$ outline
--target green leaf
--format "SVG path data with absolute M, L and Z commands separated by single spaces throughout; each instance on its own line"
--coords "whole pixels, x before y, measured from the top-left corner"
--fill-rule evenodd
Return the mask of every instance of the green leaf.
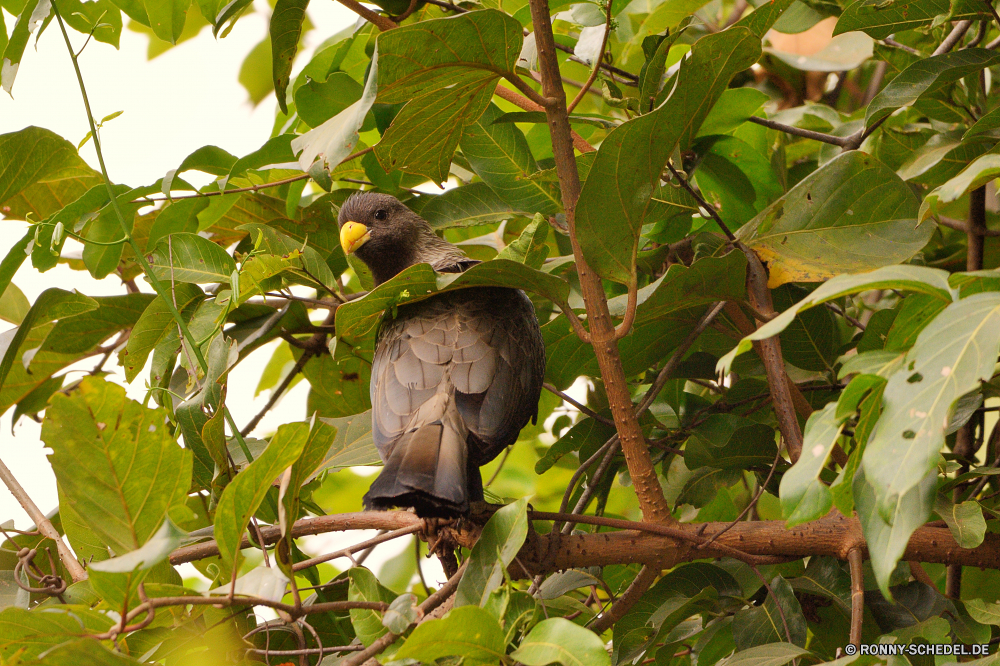
M 161 298 L 157 297 L 148 304 L 134 325 L 125 349 L 119 355 L 119 362 L 123 366 L 127 382 L 132 382 L 144 366 L 149 354 L 162 340 L 169 329 L 177 325 L 166 304 Z M 175 286 L 171 295 L 176 301 L 176 308 L 183 314 L 190 316 L 190 306 L 200 301 L 205 296 L 199 287 L 188 283 L 180 283 Z
M 251 517 L 264 499 L 271 485 L 281 473 L 298 459 L 308 439 L 308 425 L 304 423 L 281 424 L 262 454 L 235 478 L 225 489 L 216 508 L 215 519 L 215 535 L 224 567 L 230 570 L 238 554 L 240 541 Z
M 43 610 L 29 610 L 10 607 L 0 612 L 0 655 L 8 659 L 17 659 L 21 662 L 37 657 L 71 640 L 78 638 L 81 633 L 99 634 L 108 630 L 113 623 L 103 611 L 93 610 L 84 605 L 59 605 Z M 105 650 L 97 640 L 84 638 L 78 640 L 87 644 L 88 648 Z M 66 663 L 79 663 L 74 660 Z
M 783 189 L 779 184 L 770 162 L 763 153 L 738 138 L 725 136 L 706 140 L 698 144 L 712 142 L 711 148 L 703 155 L 698 168 L 696 178 L 699 188 L 704 192 L 709 203 L 715 205 L 723 219 L 735 226 L 749 221 L 769 204 L 783 194 Z
M 478 286 L 497 286 L 521 288 L 557 302 L 565 302 L 569 289 L 568 283 L 552 275 L 538 271 L 517 262 L 501 259 L 481 263 L 460 274 L 436 274 L 428 264 L 419 264 L 408 268 L 370 292 L 365 297 L 348 302 L 337 309 L 336 318 L 337 335 L 355 347 L 355 353 L 374 353 L 374 336 L 384 311 L 392 307 L 425 299 L 436 293 L 460 288 Z
M 965 133 L 961 139 L 966 140 L 972 137 L 989 133 L 1000 127 L 1000 107 L 981 116 Z
M 920 207 L 918 219 L 922 221 L 936 214 L 945 205 L 955 201 L 966 195 L 972 190 L 982 186 L 996 178 L 1000 173 L 1000 154 L 985 154 L 971 162 L 958 174 L 926 195 Z
M 0 135 L 0 164 L 8 165 L 0 174 L 0 206 L 12 209 L 3 213 L 6 218 L 25 219 L 26 212 L 31 212 L 40 218 L 45 218 L 80 196 L 99 181 L 99 175 L 85 165 L 72 144 L 49 130 L 36 127 L 29 127 L 19 131 Z M 6 74 L 3 81 L 6 87 Z
M 116 333 L 133 327 L 136 322 L 155 296 L 151 294 L 136 293 L 116 296 L 95 297 L 98 308 L 77 315 L 60 319 L 48 337 L 42 349 L 63 353 L 86 353 Z
M 740 26 L 748 29 L 759 38 L 763 39 L 768 31 L 773 27 L 776 22 L 792 4 L 795 0 L 774 0 L 762 5 L 735 23 L 734 27 Z
M 313 473 L 310 479 L 327 469 L 336 470 L 341 468 L 354 466 L 375 465 L 382 462 L 374 443 L 371 431 L 372 421 L 371 412 L 367 411 L 362 413 L 339 418 L 324 418 L 320 420 L 338 429 L 324 459 Z
M 500 77 L 512 73 L 520 53 L 523 39 L 520 25 L 510 15 L 488 8 L 442 19 L 426 20 L 381 34 L 378 38 L 379 53 L 382 60 L 379 73 L 379 101 L 388 104 L 407 102 L 383 136 L 375 151 L 381 165 L 388 172 L 397 169 L 426 176 L 439 183 L 446 179 L 451 158 L 465 126 L 477 120 L 486 109 Z M 433 104 L 426 97 L 433 94 Z
M 471 226 L 483 224 L 498 223 L 513 217 L 529 215 L 526 211 L 516 209 L 510 205 L 485 182 L 478 182 L 451 189 L 444 193 L 431 199 L 420 211 L 421 216 L 435 229 Z
M 957 504 L 939 493 L 934 506 L 934 511 L 945 521 L 960 547 L 968 549 L 976 548 L 983 542 L 987 527 L 981 506 L 975 501 L 968 501 Z
M 564 618 L 552 618 L 543 621 L 534 626 L 510 657 L 528 666 L 544 666 L 548 664 L 557 663 L 567 666 L 600 666 L 604 664 L 610 666 L 611 662 L 602 640 L 594 633 Z
M 6 291 L 12 284 L 12 280 L 14 275 L 23 263 L 26 257 L 26 252 L 33 242 L 34 234 L 34 229 L 29 229 L 26 233 L 19 241 L 15 242 L 2 261 L 0 261 L 0 286 L 3 290 L 4 295 L 6 296 Z
M 58 484 L 61 504 L 70 503 L 92 532 L 116 555 L 123 555 L 144 545 L 161 525 L 169 509 L 184 502 L 191 480 L 192 455 L 180 447 L 170 432 L 164 411 L 149 409 L 127 398 L 123 388 L 95 377 L 86 377 L 70 395 L 57 394 L 53 397 L 42 428 L 41 438 L 53 451 L 50 458 Z
M 750 350 L 753 341 L 769 338 L 783 331 L 792 321 L 798 312 L 843 296 L 868 290 L 884 288 L 928 294 L 949 304 L 956 295 L 948 281 L 948 273 L 942 270 L 918 266 L 903 265 L 884 267 L 870 272 L 853 275 L 840 275 L 827 281 L 809 295 L 741 341 L 737 346 L 720 360 L 717 369 L 728 373 L 736 356 Z
M 983 48 L 972 48 L 947 53 L 920 60 L 911 65 L 893 79 L 869 104 L 866 112 L 865 127 L 870 128 L 877 122 L 902 107 L 911 105 L 923 97 L 933 94 L 948 85 L 968 75 L 1000 63 L 1000 54 Z
M 640 72 L 639 81 L 639 107 L 642 114 L 653 110 L 657 98 L 663 85 L 663 78 L 670 50 L 672 46 L 690 23 L 690 19 L 681 21 L 676 30 L 668 31 L 667 36 L 651 36 L 646 39 L 655 40 L 655 49 L 651 54 L 647 51 L 647 59 Z
M 948 306 L 921 332 L 905 360 L 905 366 L 890 377 L 884 393 L 884 411 L 868 444 L 862 462 L 868 482 L 875 487 L 881 516 L 889 522 L 899 501 L 935 469 L 953 406 L 961 396 L 973 390 L 992 375 L 1000 345 L 1000 294 L 993 291 L 970 296 Z
M 833 504 L 830 490 L 819 478 L 832 449 L 838 440 L 844 425 L 843 420 L 836 417 L 837 403 L 831 402 L 823 410 L 815 412 L 809 417 L 803 436 L 802 452 L 799 459 L 782 477 L 780 485 L 780 496 L 783 516 L 789 528 L 820 518 L 828 513 Z
M 964 601 L 965 608 L 974 620 L 981 623 L 991 625 L 1000 626 L 1000 604 L 996 603 L 988 603 L 981 599 L 972 598 Z
M 627 284 L 633 280 L 640 233 L 650 206 L 650 198 L 659 182 L 667 159 L 679 144 L 685 150 L 734 74 L 749 67 L 760 57 L 760 40 L 744 28 L 733 27 L 720 33 L 705 36 L 696 42 L 689 58 L 683 60 L 672 95 L 655 111 L 625 123 L 610 133 L 602 144 L 582 190 L 576 211 L 576 227 L 580 244 L 592 268 L 603 277 Z
M 83 313 L 97 308 L 99 304 L 94 300 L 76 292 L 69 292 L 53 288 L 42 292 L 25 316 L 4 351 L 3 359 L 0 363 L 0 386 L 4 386 L 8 375 L 21 350 L 22 345 L 28 337 L 34 327 L 50 322 Z
M 738 651 L 766 644 L 789 640 L 796 645 L 802 646 L 806 643 L 807 625 L 800 605 L 790 584 L 782 576 L 777 576 L 769 582 L 770 592 L 762 605 L 741 610 L 736 613 L 733 620 L 733 635 Z
M 311 127 L 317 127 L 359 100 L 363 94 L 363 87 L 344 72 L 333 72 L 323 81 L 310 80 L 295 90 L 295 112 Z
M 723 661 L 726 666 L 781 666 L 801 656 L 810 654 L 809 650 L 795 645 L 783 642 L 777 642 L 760 645 L 739 651 Z
M 118 217 L 118 212 L 113 206 L 107 205 L 101 210 L 96 219 L 84 229 L 83 235 L 89 242 L 85 244 L 82 255 L 85 266 L 96 279 L 103 279 L 117 269 L 125 247 L 124 234 L 122 227 L 123 219 L 129 234 L 133 229 L 135 215 L 141 206 L 137 203 L 129 203 L 135 196 L 135 191 L 122 186 L 115 186 L 116 198 L 122 217 Z
M 470 605 L 482 606 L 486 603 L 491 592 L 503 583 L 507 567 L 519 551 L 527 535 L 528 524 L 527 511 L 527 499 L 523 498 L 500 509 L 490 518 L 469 557 L 469 563 L 456 592 L 455 607 Z
M 353 567 L 348 572 L 350 586 L 348 592 L 348 600 L 353 601 L 384 602 L 389 604 L 396 598 L 395 594 L 380 584 L 376 577 L 367 569 L 360 567 Z M 383 616 L 381 612 L 369 609 L 350 609 L 351 622 L 358 638 L 364 645 L 369 646 L 387 631 L 382 621 Z
M 859 151 L 848 151 L 813 173 L 736 233 L 737 237 L 755 250 L 769 266 L 769 288 L 795 281 L 820 281 L 842 273 L 863 271 L 906 260 L 926 244 L 934 230 L 931 226 L 917 223 L 917 200 L 907 185 L 892 171 L 873 158 Z
M 936 470 L 928 474 L 915 486 L 898 498 L 894 505 L 891 520 L 886 520 L 883 516 L 876 489 L 867 479 L 863 464 L 858 469 L 853 481 L 854 502 L 868 548 L 873 570 L 880 589 L 886 598 L 891 598 L 890 578 L 905 550 L 912 533 L 926 522 L 931 513 L 936 496 L 937 476 Z
M 549 225 L 543 214 L 539 213 L 534 216 L 532 221 L 522 232 L 518 238 L 498 253 L 497 258 L 510 260 L 522 263 L 537 270 L 541 268 L 548 254 L 548 248 L 545 243 L 548 237 Z
M 183 30 L 187 12 L 192 0 L 144 0 L 144 5 L 149 21 L 149 25 L 157 37 L 172 44 L 176 44 Z
M 291 148 L 294 154 L 298 155 L 298 161 L 302 171 L 309 171 L 318 157 L 320 166 L 328 174 L 336 168 L 344 158 L 348 157 L 357 145 L 360 138 L 359 133 L 363 126 L 368 113 L 375 101 L 378 90 L 379 54 L 377 46 L 371 60 L 371 65 L 361 98 L 314 129 L 291 140 Z M 385 136 L 379 145 L 385 141 Z
M 288 114 L 286 102 L 286 90 L 290 80 L 290 76 L 308 6 L 309 0 L 277 0 L 269 22 L 269 32 L 271 43 L 273 84 L 276 96 L 282 113 Z
M 496 619 L 487 612 L 476 606 L 455 607 L 443 619 L 426 621 L 417 626 L 395 655 L 394 659 L 414 659 L 427 663 L 449 656 L 462 656 L 462 664 L 495 664 L 505 659 L 505 648 L 504 635 Z
M 0 84 L 5 91 L 10 94 L 19 65 L 30 36 L 49 15 L 52 7 L 49 3 L 38 0 L 28 0 L 21 10 L 4 50 L 2 59 L 3 67 L 0 71 Z M 3 190 L 0 186 L 0 202 L 4 201 Z
M 711 414 L 691 432 L 691 436 L 685 447 L 685 465 L 690 471 L 706 466 L 721 468 L 749 469 L 755 467 L 768 466 L 772 463 L 777 452 L 773 428 L 733 414 Z
M 725 90 L 720 97 L 717 103 L 708 114 L 698 131 L 697 136 L 721 135 L 731 133 L 744 123 L 760 109 L 768 99 L 764 93 L 754 88 L 734 88 Z
M 222 247 L 194 233 L 177 233 L 160 240 L 153 251 L 149 262 L 154 275 L 160 280 L 170 284 L 178 282 L 199 283 L 229 283 L 231 276 L 236 269 L 235 261 Z
M 18 287 L 10 282 L 0 297 L 0 319 L 16 325 L 21 323 L 31 307 L 30 303 Z
M 588 417 L 581 420 L 575 424 L 558 440 L 547 449 L 544 455 L 535 463 L 535 473 L 539 475 L 543 474 L 553 467 L 558 460 L 569 453 L 580 450 L 585 445 L 594 445 L 594 450 L 609 439 L 614 433 L 613 427 Z
M 946 15 L 953 21 L 975 18 L 982 14 L 985 7 L 974 0 L 959 0 L 953 4 L 947 0 L 916 0 L 886 3 L 882 0 L 857 0 L 845 8 L 838 21 L 833 34 L 837 35 L 852 31 L 862 31 L 876 39 L 883 39 L 893 34 L 932 23 L 937 16 Z
M 461 153 L 468 159 L 473 171 L 505 202 L 515 210 L 552 215 L 561 210 L 561 197 L 557 185 L 529 178 L 538 168 L 524 135 L 513 123 L 496 123 L 503 114 L 495 104 L 490 104 L 479 119 L 467 125 L 460 140 Z

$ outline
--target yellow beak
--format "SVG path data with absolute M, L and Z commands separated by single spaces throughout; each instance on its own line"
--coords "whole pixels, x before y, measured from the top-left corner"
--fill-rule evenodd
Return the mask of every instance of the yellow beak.
M 343 249 L 346 255 L 351 254 L 364 244 L 370 239 L 370 233 L 366 226 L 360 223 L 349 221 L 342 226 L 340 233 L 340 241 Z

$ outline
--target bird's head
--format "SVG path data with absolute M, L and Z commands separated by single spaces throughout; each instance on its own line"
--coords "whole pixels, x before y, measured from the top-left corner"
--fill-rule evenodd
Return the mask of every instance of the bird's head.
M 424 262 L 435 265 L 440 256 L 458 250 L 438 237 L 427 222 L 410 210 L 393 196 L 374 192 L 358 192 L 346 200 L 340 210 L 338 219 L 341 245 L 346 255 L 354 254 L 365 263 L 372 272 L 376 284 L 381 284 L 409 266 Z
M 366 264 L 371 271 L 376 284 L 381 284 L 408 266 L 418 262 L 416 256 L 420 238 L 426 234 L 434 235 L 428 224 L 391 195 L 371 192 L 358 192 L 346 200 L 341 208 L 338 219 L 341 244 L 346 255 L 354 254 Z

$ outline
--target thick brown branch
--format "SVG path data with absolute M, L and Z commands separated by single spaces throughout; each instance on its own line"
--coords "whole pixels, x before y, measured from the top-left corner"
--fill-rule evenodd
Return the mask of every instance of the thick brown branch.
M 851 621 L 849 637 L 849 642 L 855 645 L 860 645 L 862 634 L 862 628 L 864 605 L 863 555 L 861 549 L 854 549 L 848 553 L 848 561 L 850 565 L 851 585 Z
M 645 565 L 626 590 L 612 605 L 609 609 L 590 624 L 589 628 L 599 635 L 603 633 L 622 618 L 642 597 L 659 576 L 661 569 L 657 566 Z
M 581 189 L 566 107 L 566 98 L 560 74 L 548 5 L 545 0 L 530 0 L 530 5 L 544 95 L 556 101 L 545 109 L 552 142 L 554 158 L 571 242 L 588 318 L 589 332 L 627 464 L 644 518 L 650 521 L 673 521 L 634 410 L 626 381 L 604 290 L 600 277 L 588 266 L 576 236 L 575 223 L 575 210 Z

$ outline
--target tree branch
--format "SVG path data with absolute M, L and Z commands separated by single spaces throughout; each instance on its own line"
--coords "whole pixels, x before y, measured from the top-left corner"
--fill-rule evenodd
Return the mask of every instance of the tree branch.
M 787 125 L 759 117 L 752 116 L 747 119 L 753 123 L 792 135 L 815 140 L 832 145 L 843 147 L 846 143 L 846 138 Z
M 628 467 L 644 518 L 653 521 L 673 521 L 631 402 L 605 294 L 601 278 L 588 266 L 576 236 L 575 210 L 581 189 L 572 142 L 564 89 L 562 84 L 547 0 L 529 0 L 542 80 L 543 94 L 556 102 L 545 109 L 550 132 L 563 205 L 587 314 L 590 335 Z
M 864 603 L 863 552 L 859 549 L 853 549 L 848 554 L 848 561 L 850 565 L 851 585 L 851 621 L 849 637 L 849 642 L 857 646 L 861 643 Z
M 499 97 L 526 111 L 546 111 L 544 107 L 521 95 L 502 86 L 502 84 L 498 84 L 494 93 Z M 574 131 L 570 130 L 573 147 L 582 153 L 594 152 L 596 149 L 578 134 Z
M 610 609 L 592 621 L 588 627 L 598 635 L 602 634 L 624 616 L 642 597 L 655 581 L 661 572 L 658 566 L 645 565 L 626 590 L 612 605 Z
M 87 579 L 87 573 L 73 554 L 51 522 L 40 510 L 4 463 L 0 460 L 0 477 L 11 493 L 35 524 L 36 528 L 41 535 L 55 542 L 58 554 L 64 566 L 75 582 Z
M 963 20 L 955 24 L 952 30 L 932 54 L 933 57 L 947 53 L 953 49 L 964 36 L 972 24 L 972 20 Z
M 564 392 L 558 389 L 550 383 L 544 382 L 543 388 L 556 395 L 566 402 L 576 407 L 579 411 L 605 425 L 614 426 L 613 420 L 607 418 L 594 411 L 585 405 L 579 402 Z

